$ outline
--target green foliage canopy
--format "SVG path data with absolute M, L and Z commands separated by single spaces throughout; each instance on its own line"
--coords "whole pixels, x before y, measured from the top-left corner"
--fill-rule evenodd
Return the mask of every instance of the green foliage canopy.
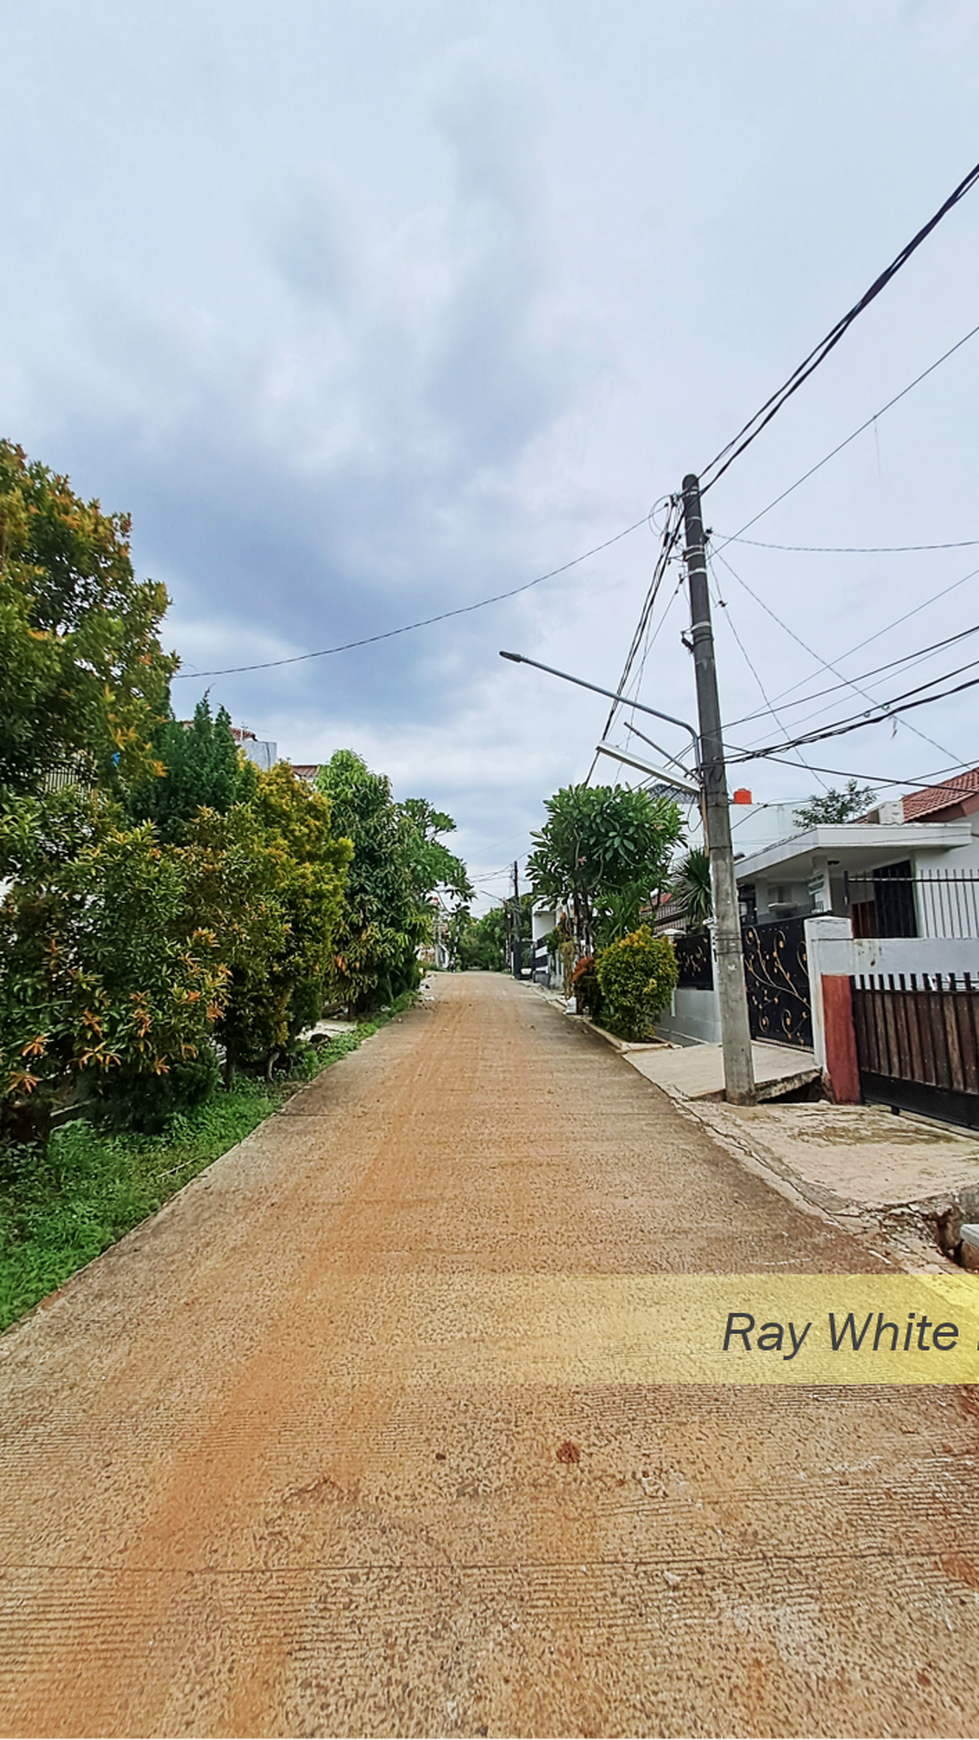
M 702 931 L 713 914 L 713 902 L 709 854 L 702 848 L 693 848 L 684 856 L 679 865 L 673 891 L 682 907 L 688 930 L 694 932 Z
M 169 600 L 158 583 L 135 581 L 129 551 L 130 520 L 123 514 L 104 515 L 97 502 L 85 503 L 72 492 L 67 479 L 28 459 L 20 447 L 0 440 L 0 787 L 10 793 L 31 791 L 60 770 L 109 791 L 152 771 L 152 732 L 167 710 L 167 687 L 178 660 L 162 651 L 157 632 Z
M 226 1002 L 229 975 L 213 927 L 196 923 L 189 898 L 188 869 L 178 850 L 158 845 L 152 826 L 127 827 L 117 807 L 76 789 L 40 797 L 6 798 L 0 823 L 0 837 L 11 882 L 0 905 L 0 1048 L 5 1128 L 29 1134 L 43 1131 L 51 1111 L 81 1087 L 105 1099 L 125 1082 L 134 1111 L 164 1108 L 199 1097 L 213 1079 L 213 1058 L 207 1040 Z
M 875 803 L 876 795 L 874 788 L 860 785 L 856 779 L 851 778 L 843 789 L 831 788 L 824 793 L 811 796 L 806 803 L 793 811 L 793 819 L 798 826 L 805 828 L 842 823 L 855 819 L 868 810 Z
M 577 785 L 561 789 L 545 803 L 548 818 L 543 829 L 531 835 L 536 845 L 526 863 L 536 897 L 568 906 L 579 952 L 591 953 L 597 935 L 606 942 L 636 923 L 641 906 L 668 883 L 670 854 L 681 835 L 681 817 L 674 801 L 627 788 Z
M 202 806 L 223 815 L 235 804 L 253 802 L 257 787 L 257 769 L 241 753 L 232 735 L 230 716 L 222 706 L 213 719 L 206 696 L 197 705 L 192 720 L 184 724 L 171 716 L 157 725 L 152 742 L 158 770 L 136 784 L 127 795 L 126 806 L 134 821 L 153 821 L 161 840 L 178 842 L 187 823 Z
M 256 772 L 253 802 L 233 805 L 224 815 L 204 807 L 185 825 L 182 852 L 190 868 L 193 909 L 196 921 L 215 925 L 229 976 L 228 997 L 217 1028 L 231 1066 L 269 1066 L 276 1053 L 291 1048 L 300 1032 L 318 1020 L 332 975 L 334 946 L 340 919 L 344 876 L 352 851 L 349 840 L 333 838 L 329 803 L 280 763 L 268 771 Z

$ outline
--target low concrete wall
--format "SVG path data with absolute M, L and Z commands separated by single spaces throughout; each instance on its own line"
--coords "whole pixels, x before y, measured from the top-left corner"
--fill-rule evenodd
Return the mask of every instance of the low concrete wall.
M 979 938 L 852 938 L 849 919 L 821 917 L 805 921 L 810 977 L 867 974 L 899 975 L 950 974 L 979 974 Z
M 681 1044 L 707 1043 L 718 1045 L 721 1041 L 720 1015 L 716 990 L 698 989 L 679 987 L 674 992 L 669 1011 L 664 1012 L 656 1027 L 657 1037 Z

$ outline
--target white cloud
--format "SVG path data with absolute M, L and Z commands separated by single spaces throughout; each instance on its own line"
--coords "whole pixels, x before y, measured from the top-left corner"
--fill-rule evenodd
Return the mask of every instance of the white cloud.
M 249 0 L 229 12 L 215 0 L 92 0 L 83 18 L 66 0 L 45 0 L 5 21 L 6 100 L 19 171 L 3 180 L 0 374 L 9 434 L 109 505 L 132 509 L 138 565 L 166 580 L 176 599 L 170 638 L 197 667 L 243 664 L 360 638 L 519 584 L 621 529 L 720 447 L 941 200 L 972 160 L 970 75 L 979 23 L 969 5 L 727 4 L 590 6 L 366 2 L 354 10 L 290 0 L 271 13 Z M 505 644 L 603 683 L 615 683 L 649 577 L 654 541 L 643 531 L 522 599 L 333 659 L 179 686 L 184 709 L 203 686 L 303 761 L 349 742 L 405 790 L 426 791 L 453 810 L 475 863 L 492 869 L 495 846 L 538 821 L 544 795 L 587 769 L 605 704 L 496 659 Z M 706 501 L 715 527 L 733 532 L 969 326 L 979 204 L 956 210 L 796 401 Z M 759 536 L 786 543 L 904 543 L 970 536 L 978 340 L 756 528 Z M 956 557 L 820 558 L 732 546 L 726 555 L 757 596 L 828 660 L 969 568 Z M 771 694 L 819 667 L 719 565 L 728 614 Z M 940 764 L 940 754 L 905 727 L 823 746 L 825 764 L 907 778 Z M 645 697 L 684 717 L 694 709 L 679 601 L 646 663 Z M 968 586 L 878 644 L 881 658 L 964 625 L 970 614 Z M 726 710 L 733 719 L 759 704 L 755 681 L 721 612 L 717 640 Z M 975 756 L 968 695 L 914 721 L 956 756 Z M 770 763 L 746 775 L 766 795 L 804 796 L 814 778 Z

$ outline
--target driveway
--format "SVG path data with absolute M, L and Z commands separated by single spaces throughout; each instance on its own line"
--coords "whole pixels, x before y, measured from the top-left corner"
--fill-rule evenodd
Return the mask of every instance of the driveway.
M 437 977 L 432 1001 L 385 1028 L 0 1340 L 0 1731 L 9 1734 L 975 1734 L 979 1725 L 979 1604 L 976 1392 L 971 1389 L 641 1383 L 576 1360 L 577 1338 L 595 1345 L 589 1305 L 630 1277 L 708 1273 L 875 1273 L 887 1257 L 777 1193 L 594 1036 L 574 1026 L 530 988 L 492 974 Z

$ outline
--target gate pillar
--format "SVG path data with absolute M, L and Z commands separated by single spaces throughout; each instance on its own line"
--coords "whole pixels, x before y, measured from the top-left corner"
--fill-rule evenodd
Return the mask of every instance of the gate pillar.
M 825 915 L 807 919 L 805 923 L 815 1058 L 822 1071 L 827 1094 L 836 1104 L 859 1103 L 861 1098 L 850 985 L 850 976 L 854 969 L 851 925 L 848 918 Z
M 822 1063 L 824 1084 L 831 1100 L 838 1105 L 860 1103 L 861 1096 L 852 1007 L 850 977 L 841 975 L 823 975 L 819 984 L 822 1007 L 824 1057 Z

